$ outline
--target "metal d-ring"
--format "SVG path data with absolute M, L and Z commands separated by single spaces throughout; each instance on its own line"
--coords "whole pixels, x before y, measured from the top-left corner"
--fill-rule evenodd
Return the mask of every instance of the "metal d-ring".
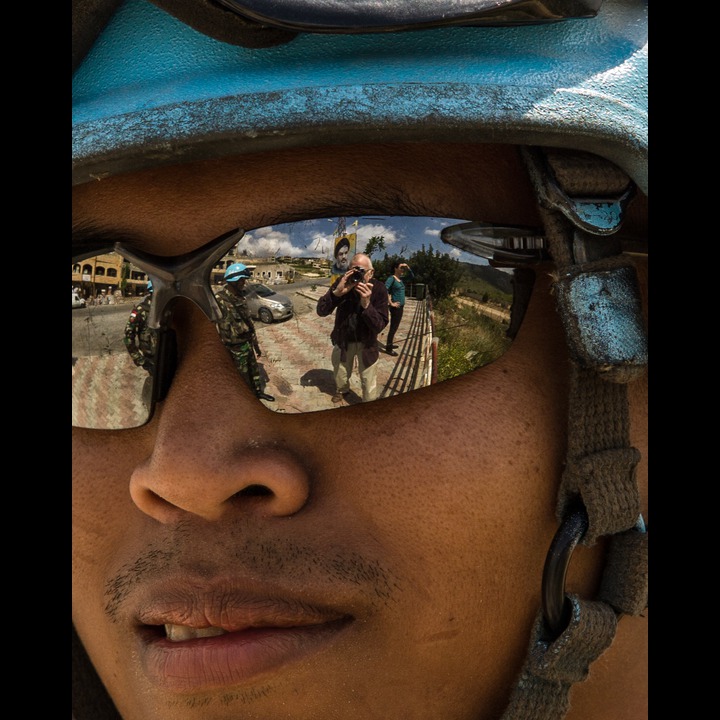
M 569 619 L 570 607 L 565 591 L 566 575 L 572 553 L 576 546 L 587 530 L 589 523 L 587 511 L 579 499 L 575 504 L 571 505 L 565 515 L 554 537 L 547 554 L 542 578 L 542 603 L 544 619 L 553 639 L 557 638 L 567 626 Z

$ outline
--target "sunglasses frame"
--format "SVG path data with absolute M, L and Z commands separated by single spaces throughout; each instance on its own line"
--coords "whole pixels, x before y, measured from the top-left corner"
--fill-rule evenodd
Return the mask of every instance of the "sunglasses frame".
M 144 425 L 152 419 L 156 404 L 166 397 L 172 382 L 177 365 L 177 342 L 175 332 L 170 326 L 173 311 L 172 306 L 177 298 L 184 297 L 194 303 L 211 322 L 218 323 L 223 317 L 212 289 L 211 274 L 220 259 L 228 253 L 246 233 L 243 229 L 235 228 L 189 252 L 174 256 L 162 256 L 146 252 L 120 242 L 103 247 L 96 247 L 73 256 L 73 263 L 107 252 L 115 252 L 147 274 L 152 284 L 152 297 L 147 318 L 147 328 L 155 332 L 154 365 L 151 373 L 152 381 L 147 418 L 140 424 L 117 429 L 128 429 Z M 467 222 L 446 227 L 440 232 L 443 242 L 462 249 L 470 254 L 487 259 L 489 267 L 514 268 L 516 285 L 510 310 L 511 321 L 506 331 L 507 338 L 514 339 L 527 307 L 534 280 L 526 278 L 528 264 L 538 264 L 547 258 L 541 236 L 534 229 L 505 226 L 494 228 L 483 223 Z M 535 251 L 527 253 L 527 248 L 520 249 L 511 239 L 530 235 L 534 239 Z M 467 231 L 480 232 L 485 242 L 458 242 L 457 237 L 467 235 Z

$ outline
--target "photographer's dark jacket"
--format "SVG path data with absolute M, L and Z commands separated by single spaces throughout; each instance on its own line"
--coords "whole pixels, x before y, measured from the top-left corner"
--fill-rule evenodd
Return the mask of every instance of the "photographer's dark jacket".
M 317 314 L 322 317 L 330 315 L 335 310 L 335 324 L 330 336 L 333 343 L 341 349 L 341 360 L 345 362 L 348 343 L 355 341 L 363 343 L 362 359 L 366 367 L 375 363 L 380 355 L 376 338 L 388 323 L 388 296 L 385 285 L 371 278 L 372 293 L 368 307 L 363 310 L 358 293 L 353 290 L 339 299 L 332 292 L 341 280 L 339 278 L 317 302 Z

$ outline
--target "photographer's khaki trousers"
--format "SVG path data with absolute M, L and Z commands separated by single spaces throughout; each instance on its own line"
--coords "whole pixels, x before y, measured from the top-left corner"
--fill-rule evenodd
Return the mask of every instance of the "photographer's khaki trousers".
M 363 402 L 375 400 L 378 394 L 377 381 L 377 362 L 366 368 L 362 359 L 363 344 L 358 342 L 349 342 L 345 362 L 341 362 L 341 348 L 334 345 L 331 358 L 337 393 L 346 393 L 350 391 L 350 381 L 356 357 L 361 385 Z

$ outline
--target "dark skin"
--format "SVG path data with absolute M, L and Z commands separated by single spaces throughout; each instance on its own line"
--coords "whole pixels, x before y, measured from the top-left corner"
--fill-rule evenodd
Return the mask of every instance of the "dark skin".
M 73 622 L 125 720 L 229 720 L 373 720 L 397 716 L 409 720 L 494 720 L 500 716 L 524 656 L 535 611 L 546 550 L 557 528 L 553 507 L 565 453 L 567 413 L 567 350 L 551 295 L 549 269 L 539 271 L 531 303 L 515 344 L 504 357 L 478 372 L 393 400 L 393 414 L 380 402 L 305 416 L 276 414 L 263 407 L 238 380 L 211 323 L 187 302 L 175 316 L 181 358 L 171 390 L 148 426 L 119 432 L 73 431 Z M 149 252 L 182 253 L 238 226 L 255 227 L 311 216 L 372 213 L 433 215 L 537 226 L 535 200 L 515 149 L 501 146 L 394 145 L 296 150 L 151 170 L 76 187 L 73 218 L 132 236 Z M 137 640 L 137 609 L 158 591 L 155 584 L 183 578 L 199 589 L 229 576 L 243 584 L 265 582 L 308 605 L 327 605 L 353 618 L 346 635 L 297 661 L 226 687 L 177 691 L 148 677 Z M 647 716 L 647 619 L 624 617 L 612 646 L 592 667 L 589 679 L 574 688 L 568 720 L 644 720 Z M 321 439 L 339 435 L 356 438 L 343 453 L 349 467 L 368 468 L 368 459 L 386 455 L 388 444 L 403 450 L 403 468 L 412 482 L 397 484 L 376 472 L 339 473 L 335 446 Z M 638 472 L 643 514 L 647 522 L 647 401 L 645 380 L 630 385 L 631 441 L 644 454 Z M 603 548 L 576 550 L 567 581 L 568 590 L 592 598 L 603 564 Z M 328 183 L 333 167 L 355 167 L 359 186 L 339 190 Z M 644 198 L 634 201 L 626 231 L 645 235 Z M 123 591 L 109 613 L 108 586 L 121 587 Z M 250 485 L 266 487 L 264 495 L 243 493 Z M 397 412 L 408 420 L 398 427 Z
M 243 278 L 240 279 L 232 282 L 226 282 L 226 286 L 236 297 L 241 297 L 247 281 Z

